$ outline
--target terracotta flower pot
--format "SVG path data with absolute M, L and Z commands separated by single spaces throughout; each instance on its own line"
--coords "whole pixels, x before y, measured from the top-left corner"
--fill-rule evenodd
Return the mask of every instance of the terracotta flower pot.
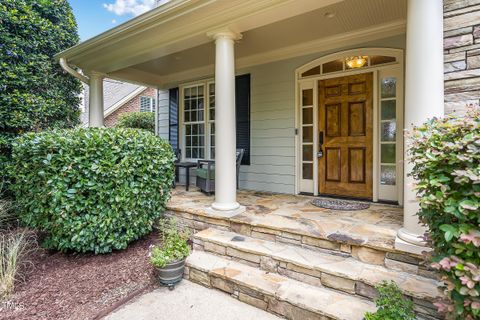
M 162 285 L 172 286 L 181 281 L 183 277 L 185 265 L 186 258 L 168 264 L 162 268 L 157 268 L 158 278 Z

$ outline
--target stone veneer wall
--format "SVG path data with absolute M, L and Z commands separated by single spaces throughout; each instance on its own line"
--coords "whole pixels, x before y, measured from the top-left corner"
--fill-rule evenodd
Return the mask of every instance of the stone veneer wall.
M 445 75 L 445 112 L 447 113 L 464 111 L 466 106 L 472 104 L 479 104 L 480 98 L 480 0 L 444 0 L 444 59 L 445 65 L 444 69 Z
M 114 127 L 117 122 L 120 115 L 124 113 L 133 112 L 140 112 L 140 98 L 143 96 L 152 97 L 156 99 L 156 89 L 152 88 L 146 88 L 146 89 L 126 103 L 105 118 L 105 127 Z

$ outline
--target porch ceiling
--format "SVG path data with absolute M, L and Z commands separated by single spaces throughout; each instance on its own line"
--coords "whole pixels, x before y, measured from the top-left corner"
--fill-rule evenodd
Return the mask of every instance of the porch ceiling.
M 357 44 L 377 38 L 404 33 L 406 12 L 406 0 L 228 0 L 173 0 L 167 4 L 58 55 L 67 58 L 69 62 L 87 72 L 93 70 L 105 73 L 108 77 L 161 87 L 169 83 L 212 74 L 214 61 L 214 43 L 206 34 L 210 31 L 226 26 L 244 35 L 236 46 L 237 69 L 257 64 L 320 51 L 328 50 L 347 45 Z M 329 18 L 329 14 L 335 15 Z

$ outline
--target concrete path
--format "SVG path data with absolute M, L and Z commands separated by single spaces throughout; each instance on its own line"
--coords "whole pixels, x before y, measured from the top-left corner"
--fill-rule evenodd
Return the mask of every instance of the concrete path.
M 105 318 L 107 320 L 204 320 L 280 320 L 280 318 L 237 300 L 224 293 L 206 288 L 188 281 L 184 279 L 172 292 L 165 288 L 161 288 L 141 296 Z

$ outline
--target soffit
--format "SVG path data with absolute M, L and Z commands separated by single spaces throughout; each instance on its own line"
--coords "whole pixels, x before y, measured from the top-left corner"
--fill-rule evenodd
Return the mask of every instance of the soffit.
M 406 0 L 348 0 L 280 21 L 248 31 L 243 33 L 243 39 L 236 44 L 235 51 L 236 58 L 238 59 L 318 39 L 330 37 L 366 28 L 371 26 L 384 24 L 393 21 L 401 20 L 406 18 Z M 198 46 L 130 67 L 130 72 L 134 71 L 153 74 L 157 77 L 214 64 L 214 43 L 210 42 Z M 326 13 L 335 13 L 334 18 L 325 18 Z

